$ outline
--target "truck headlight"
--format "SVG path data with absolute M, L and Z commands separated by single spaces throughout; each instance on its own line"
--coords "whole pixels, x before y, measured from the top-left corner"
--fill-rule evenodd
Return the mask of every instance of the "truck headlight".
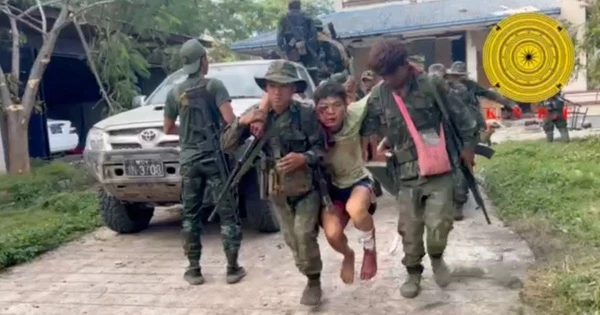
M 85 149 L 95 151 L 101 151 L 105 149 L 107 145 L 108 138 L 107 133 L 97 128 L 91 128 L 88 133 L 86 141 L 86 145 Z

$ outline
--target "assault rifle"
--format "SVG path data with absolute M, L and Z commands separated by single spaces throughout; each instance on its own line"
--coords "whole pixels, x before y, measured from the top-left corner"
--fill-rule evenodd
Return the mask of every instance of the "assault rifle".
M 238 161 L 234 169 L 230 172 L 223 185 L 223 189 L 216 200 L 214 208 L 208 219 L 209 223 L 213 221 L 215 216 L 218 212 L 219 208 L 227 194 L 235 189 L 238 185 L 241 179 L 253 165 L 255 159 L 261 151 L 261 148 L 265 142 L 260 140 L 264 138 L 257 138 L 255 137 L 244 152 L 242 156 Z
M 457 129 L 450 117 L 442 101 L 441 102 L 440 92 L 437 85 L 430 83 L 430 84 L 435 85 L 433 91 L 437 106 L 441 112 L 444 125 L 445 125 L 450 143 L 450 147 L 455 151 L 449 152 L 450 157 L 453 159 L 454 165 L 460 169 L 465 177 L 468 186 L 471 191 L 476 202 L 479 208 L 481 208 L 487 223 L 491 225 L 491 222 L 484 202 L 473 174 L 468 167 L 467 168 L 461 160 L 460 154 L 464 146 Z M 488 148 L 492 153 L 492 149 Z
M 200 106 L 205 123 L 207 123 L 204 127 L 198 126 L 192 126 L 190 127 L 196 131 L 201 132 L 206 136 L 207 140 L 210 144 L 210 148 L 213 150 L 212 157 L 203 161 L 204 163 L 211 162 L 215 163 L 222 183 L 230 177 L 230 158 L 225 154 L 221 148 L 219 137 L 222 132 L 223 121 L 222 116 L 209 106 Z M 227 192 L 228 197 L 227 200 L 230 203 L 231 209 L 234 213 L 234 217 L 237 223 L 240 223 L 239 211 L 236 196 L 233 191 L 223 189 L 223 192 Z M 190 96 L 195 97 L 203 97 L 203 96 L 199 86 L 187 90 L 186 93 L 189 101 Z M 216 206 L 211 215 L 213 217 L 218 209 Z M 221 198 L 223 198 L 224 194 L 222 194 Z

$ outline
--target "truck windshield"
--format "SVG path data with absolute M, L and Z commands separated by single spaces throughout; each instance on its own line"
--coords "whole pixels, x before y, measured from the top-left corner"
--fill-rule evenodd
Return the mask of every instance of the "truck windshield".
M 261 63 L 259 64 L 241 64 L 221 65 L 210 66 L 207 77 L 212 78 L 216 78 L 222 81 L 227 89 L 232 99 L 239 98 L 262 98 L 263 92 L 255 82 L 254 77 L 264 75 L 270 63 Z M 187 76 L 180 70 L 167 78 L 149 97 L 145 104 L 148 105 L 159 105 L 165 103 L 168 94 L 174 85 L 184 81 Z

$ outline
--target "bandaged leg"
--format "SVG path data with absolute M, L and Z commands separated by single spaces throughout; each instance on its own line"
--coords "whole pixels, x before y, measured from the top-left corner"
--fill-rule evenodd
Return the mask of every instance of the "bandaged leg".
M 353 190 L 351 195 L 346 205 L 346 209 L 356 229 L 358 229 L 360 233 L 359 240 L 363 245 L 363 249 L 364 253 L 363 257 L 363 261 L 361 269 L 361 280 L 368 280 L 374 277 L 377 272 L 377 265 L 376 244 L 374 231 L 375 231 L 373 219 L 369 211 L 372 200 L 372 192 L 370 188 L 362 186 L 356 186 Z

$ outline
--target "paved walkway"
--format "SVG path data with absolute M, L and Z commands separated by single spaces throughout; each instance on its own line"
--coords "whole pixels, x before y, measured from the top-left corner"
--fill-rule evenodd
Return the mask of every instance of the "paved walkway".
M 0 314 L 41 314 L 45 315 L 60 314 L 134 314 L 138 315 L 165 314 L 171 315 L 188 314 L 310 314 L 401 314 L 506 315 L 519 313 L 518 290 L 505 288 L 495 277 L 471 278 L 459 278 L 443 291 L 433 283 L 431 271 L 426 270 L 422 295 L 412 300 L 401 298 L 398 287 L 406 274 L 400 262 L 402 256 L 401 245 L 392 253 L 397 219 L 392 198 L 385 196 L 380 199 L 380 206 L 376 218 L 380 271 L 373 281 L 345 286 L 338 277 L 340 259 L 321 238 L 324 263 L 324 304 L 318 309 L 309 309 L 298 304 L 304 280 L 295 269 L 291 255 L 280 234 L 264 235 L 247 232 L 240 260 L 249 272 L 247 278 L 237 285 L 231 286 L 224 284 L 225 261 L 216 227 L 212 227 L 204 239 L 203 271 L 207 277 L 207 283 L 198 287 L 189 287 L 181 278 L 186 262 L 182 252 L 177 214 L 159 211 L 150 229 L 136 235 L 118 235 L 104 228 L 46 255 L 31 263 L 16 267 L 0 275 Z M 486 225 L 481 212 L 467 211 L 467 219 L 455 225 L 447 254 L 447 260 L 451 266 L 477 266 L 494 270 L 508 270 L 511 275 L 522 276 L 526 266 L 534 258 L 525 243 L 494 218 L 491 226 Z M 356 234 L 349 228 L 354 247 L 358 248 Z M 357 270 L 361 256 L 357 255 Z

